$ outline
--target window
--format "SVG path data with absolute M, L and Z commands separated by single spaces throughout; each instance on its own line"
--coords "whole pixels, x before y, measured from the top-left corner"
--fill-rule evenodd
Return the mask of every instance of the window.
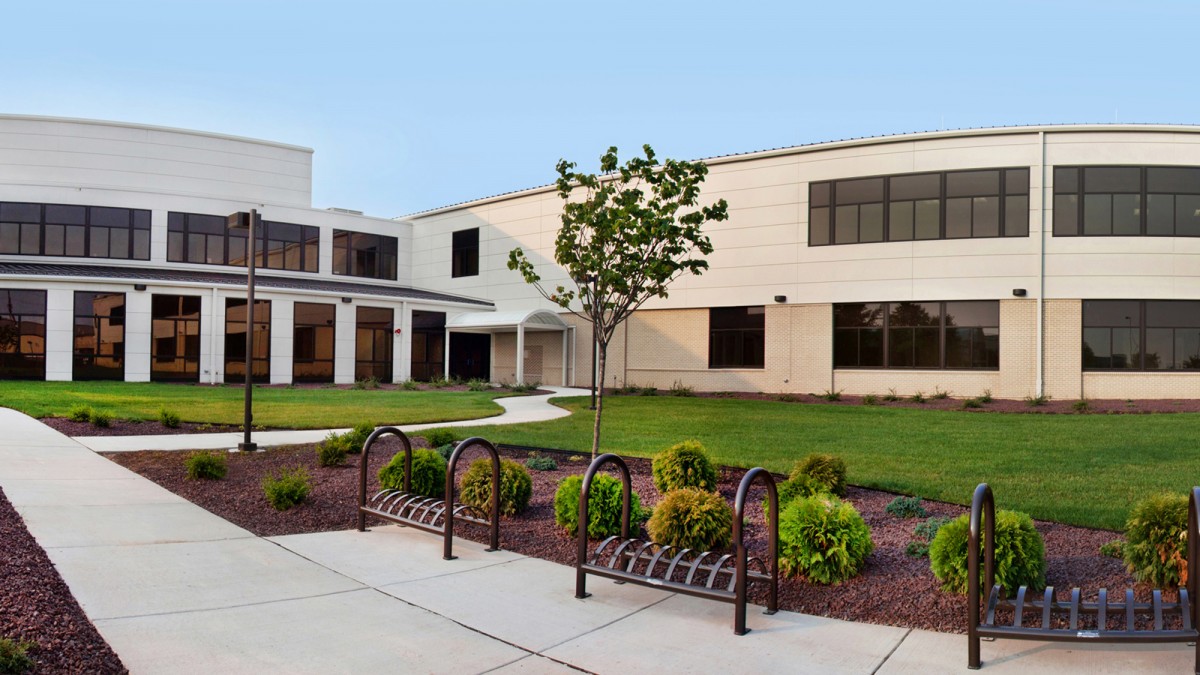
M 151 381 L 199 381 L 201 312 L 201 298 L 196 296 L 164 295 L 156 294 L 152 296 L 151 353 Z
M 478 276 L 479 248 L 479 228 L 457 231 L 452 233 L 452 277 Z
M 334 230 L 333 241 L 333 274 L 392 280 L 397 279 L 397 238 L 387 236 L 339 230 Z
M 445 335 L 446 313 L 440 312 L 412 310 L 411 358 L 410 363 L 412 380 L 427 381 L 443 376 L 445 365 Z
M 1054 173 L 1054 202 L 1053 231 L 1055 236 L 1200 236 L 1200 168 L 1190 167 L 1056 167 Z
M 750 306 L 746 307 L 711 308 L 709 320 L 709 368 L 763 368 L 765 360 L 765 306 Z
M 850 303 L 834 305 L 834 368 L 994 369 L 999 368 L 999 301 L 953 301 L 945 302 Z
M 45 379 L 46 291 L 34 290 L 0 290 L 0 379 L 21 379 L 40 380 Z
M 335 306 L 331 304 L 315 303 L 294 303 L 293 361 L 293 382 L 334 382 L 335 331 Z
M 810 183 L 809 246 L 896 241 L 1029 236 L 1029 169 L 1014 168 L 914 174 Z
M 228 297 L 225 301 L 224 366 L 224 378 L 227 383 L 245 383 L 245 376 L 247 300 Z M 252 372 L 252 382 L 261 383 L 270 383 L 270 329 L 271 301 L 256 299 L 254 307 L 254 351 L 251 364 Z
M 74 297 L 73 380 L 124 380 L 125 332 L 125 293 L 97 293 L 76 291 Z
M 1088 370 L 1200 370 L 1200 301 L 1089 300 L 1083 302 L 1083 369 Z
M 168 239 L 167 260 L 173 262 L 229 265 L 245 267 L 248 241 L 248 230 L 228 227 L 225 216 L 170 212 L 168 216 Z M 318 253 L 319 231 L 318 227 L 271 221 L 260 221 L 256 226 L 256 268 L 311 272 L 318 272 Z
M 151 214 L 147 210 L 73 205 L 0 202 L 0 254 L 57 256 L 149 260 Z
M 384 382 L 392 382 L 393 309 L 387 308 L 361 307 L 357 307 L 356 325 L 356 349 L 355 380 L 361 380 L 371 378 Z

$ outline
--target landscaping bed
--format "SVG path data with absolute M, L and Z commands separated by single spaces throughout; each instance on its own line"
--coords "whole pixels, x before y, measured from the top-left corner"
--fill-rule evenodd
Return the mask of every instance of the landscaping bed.
M 318 467 L 313 446 L 290 446 L 247 455 L 229 455 L 227 478 L 219 481 L 186 481 L 183 454 L 175 452 L 112 453 L 106 456 L 220 516 L 259 535 L 266 536 L 349 529 L 355 524 L 360 456 L 352 455 L 344 467 Z M 895 517 L 884 510 L 897 495 L 851 486 L 847 496 L 870 527 L 875 547 L 861 575 L 836 586 L 818 586 L 795 579 L 783 579 L 780 586 L 780 604 L 783 609 L 850 620 L 952 632 L 965 631 L 966 597 L 941 591 L 926 558 L 906 554 L 915 526 L 924 519 Z M 502 520 L 501 548 L 573 566 L 576 542 L 554 523 L 553 498 L 560 479 L 585 472 L 589 458 L 586 454 L 502 450 L 502 455 L 522 462 L 535 453 L 556 459 L 559 468 L 551 471 L 530 471 L 534 487 L 528 510 L 519 516 Z M 1038 521 L 1037 528 L 1045 539 L 1047 583 L 1064 592 L 1077 585 L 1093 596 L 1098 588 L 1121 589 L 1135 586 L 1120 560 L 1099 556 L 1099 546 L 1119 536 L 1112 532 Z M 312 491 L 306 501 L 286 512 L 276 512 L 266 503 L 261 485 L 264 475 L 299 465 L 305 467 L 312 478 Z M 747 512 L 747 544 L 751 555 L 766 555 L 767 539 L 761 506 L 764 490 L 756 485 Z M 646 506 L 658 503 L 660 496 L 652 484 L 649 459 L 626 458 L 633 477 L 633 487 Z M 369 491 L 377 485 L 375 474 L 400 448 L 394 438 L 377 443 L 370 458 Z M 744 469 L 721 468 L 718 491 L 732 504 Z M 967 510 L 957 505 L 925 501 L 928 516 L 956 517 Z M 485 529 L 456 524 L 456 534 L 481 542 L 486 541 Z M 752 583 L 752 600 L 761 604 L 766 600 L 762 588 Z M 470 462 L 463 460 L 457 470 L 460 477 Z M 482 450 L 475 449 L 468 459 L 484 456 Z M 998 494 L 998 507 L 1005 508 L 1004 494 Z M 416 447 L 424 444 L 423 439 L 414 439 Z
M 26 653 L 35 663 L 30 673 L 127 673 L 125 667 L 88 619 L 42 549 L 25 527 L 24 522 L 0 489 L 0 637 L 20 642 L 36 643 Z

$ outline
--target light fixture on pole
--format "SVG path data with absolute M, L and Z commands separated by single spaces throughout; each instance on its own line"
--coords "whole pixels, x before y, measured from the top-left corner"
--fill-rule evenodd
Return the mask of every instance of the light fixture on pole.
M 254 324 L 256 235 L 255 228 L 259 216 L 256 209 L 251 209 L 249 213 L 239 212 L 227 216 L 227 228 L 232 229 L 247 229 L 247 293 L 246 316 L 245 373 L 244 400 L 244 440 L 238 444 L 238 451 L 252 452 L 257 450 L 257 445 L 251 441 L 252 416 L 252 371 L 254 340 L 253 330 Z

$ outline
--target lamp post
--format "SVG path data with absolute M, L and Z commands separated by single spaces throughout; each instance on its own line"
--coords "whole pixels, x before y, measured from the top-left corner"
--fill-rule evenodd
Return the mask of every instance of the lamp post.
M 258 216 L 256 209 L 251 209 L 249 213 L 237 212 L 227 217 L 227 226 L 231 229 L 240 229 L 244 228 L 248 230 L 247 253 L 247 293 L 246 316 L 245 373 L 244 398 L 244 440 L 238 444 L 238 451 L 252 452 L 257 450 L 257 445 L 251 441 L 252 413 L 252 372 L 254 337 L 253 333 L 254 323 L 255 288 L 255 258 L 256 254 L 255 227 Z

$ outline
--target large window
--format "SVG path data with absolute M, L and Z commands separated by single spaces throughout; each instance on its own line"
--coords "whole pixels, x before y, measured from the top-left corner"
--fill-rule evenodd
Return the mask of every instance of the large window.
M 763 368 L 765 360 L 765 308 L 761 306 L 710 308 L 709 327 L 709 368 Z
M 245 376 L 247 300 L 228 297 L 225 301 L 225 319 L 224 378 L 227 383 L 245 383 Z M 270 328 L 271 306 L 270 300 L 256 300 L 254 307 L 254 341 L 251 365 L 253 382 L 267 384 L 270 380 Z
M 1084 370 L 1200 370 L 1200 301 L 1089 300 L 1083 302 L 1083 334 L 1082 361 Z
M 393 309 L 387 308 L 361 307 L 357 307 L 356 325 L 356 347 L 355 380 L 361 380 L 371 378 L 384 382 L 392 382 Z
M 896 241 L 1029 236 L 1029 169 L 1013 168 L 913 174 L 810 183 L 809 246 Z
M 173 262 L 246 266 L 248 235 L 247 229 L 228 228 L 225 216 L 170 212 L 168 216 L 168 239 L 167 260 Z M 318 272 L 318 254 L 319 228 L 283 222 L 262 221 L 256 225 L 256 268 L 312 272 Z
M 397 279 L 397 237 L 338 230 L 334 230 L 333 239 L 333 274 L 392 280 Z
M 452 277 L 478 276 L 479 248 L 479 228 L 457 231 L 452 233 Z
M 164 295 L 156 294 L 152 296 L 151 381 L 198 381 L 200 368 L 201 298 L 196 296 Z
M 125 334 L 125 293 L 101 293 L 76 291 L 74 295 L 74 317 L 73 380 L 124 380 Z
M 3 202 L 0 206 L 0 254 L 56 256 L 149 260 L 151 213 L 147 210 L 88 206 Z
M 0 290 L 0 379 L 45 379 L 46 292 L 33 290 Z
M 427 381 L 443 376 L 445 367 L 445 335 L 446 313 L 417 310 L 412 311 L 411 358 L 410 363 L 412 380 Z
M 1200 168 L 1184 167 L 1057 167 L 1054 172 L 1054 206 L 1053 229 L 1055 236 L 1200 236 Z
M 834 368 L 989 369 L 997 369 L 999 365 L 999 301 L 959 301 L 953 302 L 851 303 L 834 305 Z
M 335 320 L 336 309 L 333 304 L 313 303 L 294 303 L 293 359 L 293 382 L 334 382 L 335 331 Z

